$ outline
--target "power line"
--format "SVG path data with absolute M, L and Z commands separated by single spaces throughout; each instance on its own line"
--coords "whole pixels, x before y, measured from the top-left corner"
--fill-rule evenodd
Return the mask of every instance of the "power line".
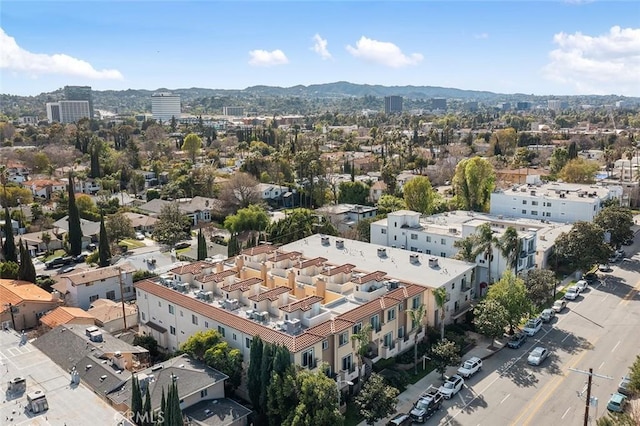
M 591 368 L 587 371 L 573 368 L 569 368 L 570 371 L 576 372 L 582 374 L 588 375 L 588 381 L 586 389 L 587 394 L 586 397 L 585 409 L 584 420 L 584 426 L 588 426 L 589 418 L 589 408 L 591 401 L 591 392 L 592 380 L 593 376 L 610 380 L 614 379 L 612 377 L 598 374 L 597 373 L 593 373 L 593 369 Z M 578 394 L 581 395 L 581 393 Z

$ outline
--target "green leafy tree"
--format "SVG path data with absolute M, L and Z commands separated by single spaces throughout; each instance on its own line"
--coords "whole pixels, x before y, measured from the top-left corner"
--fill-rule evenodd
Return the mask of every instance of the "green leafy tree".
M 197 134 L 189 133 L 184 139 L 181 149 L 189 154 L 192 160 L 192 163 L 195 163 L 195 156 L 199 153 L 202 146 L 202 140 Z
M 473 323 L 478 331 L 479 333 L 492 338 L 491 346 L 493 347 L 494 339 L 503 336 L 505 328 L 508 324 L 508 313 L 505 307 L 503 306 L 496 300 L 487 298 L 483 300 L 474 308 L 473 313 L 474 314 Z
M 227 216 L 224 222 L 224 227 L 233 234 L 246 231 L 263 232 L 269 224 L 270 220 L 268 214 L 262 206 L 256 205 L 249 205 L 248 207 L 239 209 L 236 214 Z
M 22 240 L 20 240 L 19 249 L 20 247 L 20 264 L 18 274 L 18 279 L 21 280 L 33 283 L 36 283 L 36 272 L 31 256 L 29 252 L 26 244 L 23 244 Z
M 338 235 L 338 231 L 332 223 L 325 218 L 317 216 L 313 211 L 306 209 L 295 209 L 287 213 L 286 217 L 280 220 L 271 223 L 267 226 L 266 231 L 268 241 L 277 244 L 284 244 L 308 237 L 317 233 L 328 235 Z
M 374 425 L 376 421 L 384 418 L 396 412 L 396 406 L 398 402 L 399 390 L 386 384 L 383 377 L 379 374 L 373 373 L 369 379 L 364 385 L 361 391 L 356 398 L 355 401 L 360 413 L 364 418 L 367 425 Z
M 295 384 L 297 399 L 297 403 L 286 419 L 282 423 L 283 426 L 294 426 L 298 425 L 319 426 L 334 425 L 339 426 L 343 424 L 345 418 L 339 413 L 337 389 L 334 381 L 328 377 L 321 371 L 311 372 L 307 370 L 301 370 L 295 374 Z
M 502 256 L 507 262 L 507 266 L 513 269 L 515 275 L 517 273 L 517 269 L 520 251 L 521 251 L 521 240 L 519 239 L 517 230 L 513 227 L 509 226 L 498 240 L 498 247 Z
M 6 261 L 4 262 L 0 262 L 0 278 L 5 279 L 17 279 L 19 267 L 18 263 L 10 261 Z
M 5 208 L 4 233 L 3 254 L 4 260 L 8 262 L 18 262 L 18 256 L 16 251 L 16 247 L 14 238 L 12 222 L 10 214 L 7 205 Z
M 293 380 L 295 369 L 292 365 L 291 360 L 291 355 L 287 348 L 282 345 L 276 345 L 272 350 L 268 350 L 265 356 L 272 356 L 271 369 L 271 376 L 266 386 L 266 414 L 268 419 L 268 423 L 272 425 L 281 425 L 283 422 L 294 409 L 297 404 L 297 396 L 291 394 L 296 391 Z M 264 375 L 261 375 L 260 380 L 265 379 Z
M 432 186 L 428 177 L 420 176 L 416 176 L 404 184 L 402 191 L 405 203 L 408 209 L 426 215 L 432 213 L 434 210 L 434 200 L 438 197 Z
M 190 219 L 179 210 L 179 206 L 175 203 L 171 203 L 162 207 L 161 211 L 158 217 L 158 222 L 157 222 L 153 232 L 153 238 L 162 244 L 165 244 L 172 247 L 174 245 L 179 241 L 188 237 L 189 233 Z
M 492 192 L 495 187 L 495 172 L 493 167 L 489 161 L 480 157 L 474 157 L 469 159 L 465 159 L 459 162 L 456 168 L 453 180 L 453 186 L 458 200 L 462 208 L 466 210 L 479 211 L 487 211 L 489 206 L 490 198 Z
M 357 333 L 352 334 L 351 339 L 356 348 L 356 352 L 358 359 L 359 363 L 358 368 L 358 378 L 360 379 L 362 370 L 364 363 L 364 358 L 367 354 L 369 350 L 369 346 L 371 342 L 371 335 L 372 327 L 370 323 L 363 325 Z
M 631 391 L 635 394 L 640 394 L 640 355 L 637 355 L 632 365 L 629 367 L 630 371 L 629 375 L 630 379 L 629 387 Z
M 112 256 L 108 237 L 103 216 L 101 216 L 100 228 L 99 235 L 98 258 L 99 258 L 99 267 L 105 267 L 110 265 L 110 261 Z
M 122 212 L 119 211 L 111 215 L 109 215 L 105 224 L 108 238 L 108 241 L 112 243 L 121 241 L 122 239 L 131 238 L 133 237 L 135 233 L 132 225 L 132 221 Z
M 418 338 L 418 334 L 422 331 L 423 323 L 424 319 L 426 315 L 426 308 L 424 304 L 420 304 L 420 306 L 416 309 L 408 310 L 409 315 L 412 325 L 412 330 L 415 330 L 414 337 L 414 374 L 417 374 L 417 360 Z
M 476 254 L 482 254 L 487 263 L 487 282 L 492 283 L 491 268 L 494 255 L 493 254 L 494 248 L 499 245 L 499 240 L 495 236 L 490 224 L 488 223 L 483 223 L 478 227 L 476 232 L 473 236 L 475 245 Z
M 69 216 L 68 214 L 69 229 L 68 234 L 69 238 L 70 250 L 69 254 L 74 256 L 79 255 L 82 251 L 82 238 L 83 236 L 80 221 L 79 211 L 75 201 L 75 190 L 73 174 L 70 171 L 69 175 L 68 192 L 68 208 Z
M 151 335 L 137 335 L 134 337 L 133 344 L 135 346 L 140 346 L 148 350 L 149 354 L 152 359 L 157 359 L 161 355 L 158 347 L 158 343 L 156 339 Z
M 561 261 L 567 263 L 576 269 L 583 271 L 591 270 L 592 265 L 607 262 L 612 253 L 611 247 L 604 242 L 604 231 L 600 226 L 595 223 L 581 221 L 574 223 L 570 231 L 563 233 L 556 239 L 555 250 Z
M 207 243 L 203 233 L 202 232 L 202 228 L 200 228 L 198 233 L 197 242 L 198 240 L 197 251 L 197 260 L 200 261 L 206 259 L 208 254 L 207 251 Z
M 523 317 L 527 316 L 532 310 L 532 306 L 528 296 L 526 288 L 522 279 L 518 278 L 510 271 L 505 271 L 501 279 L 490 287 L 487 294 L 487 299 L 495 300 L 505 308 L 507 313 L 507 321 L 510 328 L 510 333 L 513 334 L 514 328 L 519 324 Z
M 436 305 L 440 314 L 441 340 L 444 340 L 444 333 L 445 311 L 445 305 L 447 301 L 447 293 L 445 287 L 440 287 L 433 291 L 433 293 Z
M 369 187 L 365 184 L 361 182 L 358 181 L 354 182 L 340 182 L 338 189 L 339 190 L 338 201 L 339 203 L 358 204 L 365 204 L 369 195 Z
M 553 290 L 557 282 L 555 275 L 552 271 L 545 269 L 539 269 L 535 268 L 528 271 L 523 277 L 528 296 L 534 306 L 538 308 L 543 308 L 549 303 L 553 296 Z
M 431 359 L 435 366 L 436 371 L 441 374 L 441 378 L 444 379 L 444 374 L 448 366 L 458 365 L 460 362 L 460 349 L 456 343 L 447 339 L 443 339 L 433 345 L 431 349 Z
M 590 184 L 595 182 L 595 175 L 600 168 L 599 164 L 593 161 L 587 160 L 581 157 L 579 157 L 568 161 L 559 173 L 558 176 L 566 182 L 571 183 Z
M 378 214 L 385 214 L 393 212 L 399 210 L 406 209 L 407 206 L 404 199 L 397 197 L 393 195 L 386 194 L 381 196 L 379 200 L 377 205 L 378 209 Z
M 363 219 L 359 221 L 356 226 L 357 238 L 359 241 L 363 241 L 369 243 L 371 234 L 370 233 L 370 224 L 382 218 L 379 216 L 375 216 L 377 217 Z
M 601 210 L 595 217 L 593 222 L 605 231 L 610 233 L 610 245 L 614 247 L 619 247 L 624 241 L 633 237 L 634 233 L 631 227 L 634 225 L 633 214 L 630 209 L 618 206 L 609 206 Z
M 46 252 L 49 253 L 49 246 L 51 242 L 52 238 L 50 233 L 46 231 L 41 234 L 41 239 L 44 244 L 45 244 Z
M 459 249 L 454 257 L 455 259 L 464 261 L 472 263 L 476 263 L 477 252 L 475 246 L 475 242 L 474 235 L 470 235 L 462 239 L 454 242 L 454 247 Z

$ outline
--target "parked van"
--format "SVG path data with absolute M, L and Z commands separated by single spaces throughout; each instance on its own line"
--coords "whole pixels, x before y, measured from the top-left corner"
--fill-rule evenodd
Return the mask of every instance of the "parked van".
M 536 317 L 528 320 L 522 331 L 526 333 L 529 336 L 533 336 L 541 329 L 543 322 L 543 321 L 540 317 Z

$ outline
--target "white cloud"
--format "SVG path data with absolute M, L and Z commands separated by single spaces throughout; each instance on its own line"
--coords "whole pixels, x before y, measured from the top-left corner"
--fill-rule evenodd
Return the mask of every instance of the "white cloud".
M 636 95 L 640 94 L 640 28 L 621 28 L 615 25 L 607 33 L 597 36 L 590 36 L 578 32 L 573 34 L 559 33 L 554 35 L 553 43 L 558 47 L 549 53 L 550 63 L 543 68 L 544 75 L 551 80 L 572 85 L 579 93 Z
M 249 52 L 250 57 L 249 64 L 253 66 L 258 66 L 267 67 L 271 66 L 287 64 L 289 62 L 286 56 L 283 51 L 278 49 L 270 52 L 265 50 L 253 50 Z
M 314 46 L 312 48 L 313 51 L 320 55 L 322 59 L 326 60 L 332 58 L 331 54 L 327 48 L 327 40 L 322 38 L 319 34 L 315 34 L 313 38 L 314 42 Z
M 485 32 L 486 33 L 475 34 L 474 37 L 476 39 L 487 39 L 489 38 L 489 34 Z
M 413 53 L 409 55 L 405 55 L 398 46 L 390 42 L 384 42 L 375 40 L 362 36 L 356 43 L 356 47 L 346 46 L 347 51 L 356 57 L 367 61 L 395 68 L 399 68 L 411 65 L 415 65 L 423 60 L 423 55 L 419 53 Z
M 97 70 L 89 63 L 83 60 L 75 58 L 65 54 L 42 54 L 29 52 L 18 45 L 14 38 L 6 34 L 2 28 L 0 28 L 0 45 L 3 47 L 0 50 L 0 68 L 14 71 L 25 72 L 31 76 L 35 76 L 47 74 L 59 74 L 82 77 L 90 79 L 114 79 L 119 80 L 123 79 L 123 75 L 118 70 L 112 69 Z

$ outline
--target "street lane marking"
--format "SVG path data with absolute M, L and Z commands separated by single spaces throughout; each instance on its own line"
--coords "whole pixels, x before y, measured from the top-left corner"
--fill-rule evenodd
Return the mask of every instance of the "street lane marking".
M 634 298 L 636 294 L 640 289 L 640 280 L 624 297 L 622 301 L 619 303 L 625 305 L 629 303 Z
M 562 416 L 561 419 L 564 419 L 567 414 L 568 414 L 571 409 L 571 407 L 567 408 L 567 409 Z
M 622 341 L 618 341 L 611 351 L 612 354 L 617 348 L 621 342 Z
M 570 337 L 570 335 L 568 332 L 567 334 L 561 341 L 561 343 L 564 343 L 565 340 Z
M 510 394 L 508 394 L 501 400 L 500 404 L 504 403 L 510 396 Z
M 605 362 L 603 361 L 598 368 L 599 371 L 603 366 Z

